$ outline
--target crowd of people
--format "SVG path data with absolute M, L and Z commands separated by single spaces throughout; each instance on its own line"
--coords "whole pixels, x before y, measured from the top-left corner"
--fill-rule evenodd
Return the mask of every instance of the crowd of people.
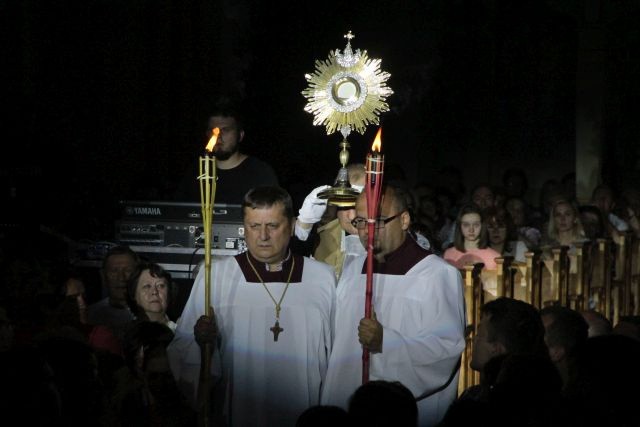
M 525 425 L 538 426 L 639 426 L 628 387 L 640 380 L 640 321 L 629 315 L 613 326 L 605 314 L 552 305 L 540 310 L 522 300 L 500 297 L 484 303 L 474 336 L 470 368 L 480 373 L 480 384 L 459 390 L 460 363 L 471 319 L 466 319 L 461 267 L 479 261 L 489 270 L 496 268 L 495 257 L 510 255 L 521 261 L 524 253 L 601 238 L 616 239 L 628 231 L 640 237 L 640 193 L 628 190 L 619 194 L 604 184 L 595 189 L 589 203 L 578 205 L 570 178 L 548 181 L 541 189 L 538 205 L 532 203 L 524 171 L 508 169 L 499 185 L 480 184 L 467 193 L 455 179 L 446 185 L 409 184 L 401 174 L 385 176 L 378 216 L 370 219 L 363 164 L 348 165 L 353 186 L 360 194 L 352 206 L 333 207 L 318 195 L 329 186 L 312 189 L 299 208 L 262 162 L 259 175 L 241 171 L 239 177 L 218 183 L 242 206 L 247 251 L 213 260 L 210 270 L 200 267 L 187 302 L 175 311 L 176 282 L 162 265 L 124 246 L 113 245 L 100 262 L 101 298 L 89 299 L 85 279 L 67 265 L 38 276 L 33 295 L 14 288 L 23 284 L 17 259 L 3 258 L 5 285 L 0 301 L 0 353 L 3 384 L 2 413 L 24 425 L 131 425 L 154 426 L 202 425 L 202 414 L 211 425 L 246 426 L 388 425 L 399 426 Z M 238 142 L 245 136 L 240 122 L 230 110 L 218 110 L 208 125 L 220 128 L 218 149 L 223 170 L 232 171 L 252 158 L 239 153 Z M 366 315 L 365 289 L 370 278 L 374 282 L 370 315 Z

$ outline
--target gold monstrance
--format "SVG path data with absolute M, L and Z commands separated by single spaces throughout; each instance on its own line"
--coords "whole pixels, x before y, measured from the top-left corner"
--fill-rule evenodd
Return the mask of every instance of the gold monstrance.
M 325 125 L 328 136 L 338 130 L 344 137 L 339 145 L 341 149 L 339 159 L 342 166 L 332 187 L 319 193 L 318 198 L 327 199 L 329 204 L 340 206 L 353 206 L 359 193 L 351 187 L 346 166 L 349 160 L 347 137 L 354 129 L 363 135 L 368 124 L 379 124 L 379 114 L 389 110 L 385 99 L 394 92 L 385 85 L 391 74 L 380 70 L 381 59 L 369 59 L 366 50 L 362 52 L 358 48 L 354 54 L 350 42 L 355 36 L 349 31 L 345 36 L 347 43 L 343 53 L 338 49 L 329 53 L 328 59 L 324 61 L 316 60 L 314 73 L 304 75 L 309 84 L 302 93 L 308 101 L 304 110 L 314 115 L 313 125 Z

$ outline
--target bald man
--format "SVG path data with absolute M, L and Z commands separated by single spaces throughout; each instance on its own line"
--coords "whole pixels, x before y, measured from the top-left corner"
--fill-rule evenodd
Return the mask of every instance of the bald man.
M 347 408 L 350 397 L 362 383 L 362 348 L 370 350 L 370 380 L 398 381 L 408 388 L 418 400 L 420 426 L 435 426 L 457 395 L 458 362 L 465 345 L 464 335 L 465 319 L 462 279 L 458 270 L 417 243 L 409 232 L 411 223 L 405 190 L 388 186 L 382 192 L 379 217 L 375 219 L 375 233 L 373 249 L 373 318 L 364 318 L 367 254 L 347 259 L 338 283 L 334 343 L 321 400 L 323 404 Z M 366 196 L 361 193 L 356 204 L 356 216 L 352 222 L 364 247 L 368 244 L 367 209 Z

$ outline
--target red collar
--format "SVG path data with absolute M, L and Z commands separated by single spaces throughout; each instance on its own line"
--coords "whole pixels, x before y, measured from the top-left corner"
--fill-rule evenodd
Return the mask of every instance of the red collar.
M 394 251 L 385 256 L 385 263 L 379 263 L 374 257 L 373 267 L 374 273 L 394 275 L 404 275 L 419 262 L 433 252 L 420 247 L 411 236 L 407 234 L 405 241 Z M 366 275 L 366 260 L 363 264 L 362 273 Z

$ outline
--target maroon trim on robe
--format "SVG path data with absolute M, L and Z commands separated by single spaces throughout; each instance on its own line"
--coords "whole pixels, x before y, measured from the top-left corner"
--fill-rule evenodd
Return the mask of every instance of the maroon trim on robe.
M 374 256 L 373 265 L 373 273 L 393 275 L 404 275 L 414 266 L 419 262 L 432 253 L 430 250 L 425 249 L 418 245 L 414 239 L 408 233 L 405 240 L 400 247 L 386 256 L 384 263 L 379 263 Z M 367 265 L 366 258 L 362 268 L 362 274 L 366 274 Z
M 256 283 L 260 284 L 261 280 L 257 277 L 247 260 L 247 255 L 249 256 L 253 265 L 263 279 L 265 283 L 280 282 L 286 283 L 288 278 L 293 258 L 295 262 L 294 270 L 291 277 L 291 283 L 301 283 L 304 261 L 303 257 L 292 253 L 290 258 L 284 262 L 282 270 L 274 272 L 267 271 L 263 262 L 256 260 L 248 251 L 234 256 L 239 266 L 243 273 L 245 280 L 250 283 Z

